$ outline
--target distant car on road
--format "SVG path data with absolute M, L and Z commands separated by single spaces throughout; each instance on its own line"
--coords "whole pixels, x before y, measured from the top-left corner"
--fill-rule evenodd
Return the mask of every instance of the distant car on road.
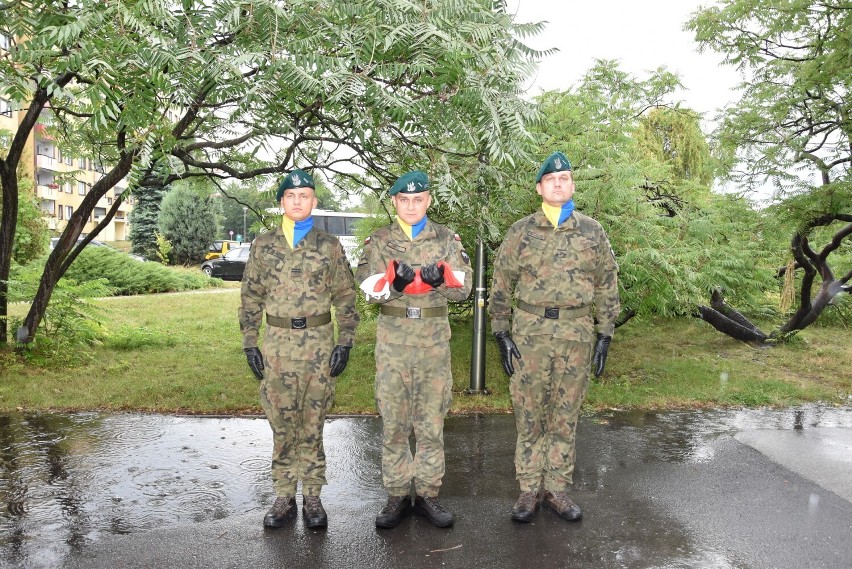
M 88 243 L 87 246 L 107 246 L 107 244 L 98 240 L 94 239 Z M 54 250 L 56 245 L 57 245 L 60 238 L 58 237 L 53 237 L 50 241 L 50 245 L 49 247 L 51 251 Z M 78 237 L 77 242 L 78 244 L 84 240 L 84 237 Z
M 229 240 L 215 240 L 209 247 L 204 260 L 209 260 L 219 258 L 225 255 L 230 250 L 243 246 L 244 242 Z
M 101 246 L 109 247 L 110 249 L 124 253 L 102 241 L 94 239 L 87 244 L 87 246 L 103 247 Z M 135 260 L 143 262 L 148 261 L 144 256 L 132 253 L 126 253 L 127 255 Z M 53 251 L 58 243 L 60 237 L 53 237 L 50 241 L 49 250 Z M 80 236 L 77 240 L 77 244 L 83 241 L 84 237 Z
M 207 276 L 220 278 L 224 280 L 242 280 L 245 267 L 249 256 L 250 246 L 242 246 L 230 250 L 223 256 L 219 258 L 204 261 L 201 265 L 201 269 Z

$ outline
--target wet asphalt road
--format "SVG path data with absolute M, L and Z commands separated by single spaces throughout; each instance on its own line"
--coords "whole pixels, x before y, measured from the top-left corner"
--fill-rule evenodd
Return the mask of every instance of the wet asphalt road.
M 450 417 L 446 426 L 447 470 L 440 499 L 456 516 L 455 526 L 447 531 L 432 527 L 424 518 L 411 517 L 392 530 L 376 530 L 373 519 L 385 500 L 380 487 L 379 456 L 380 420 L 376 418 L 335 418 L 327 429 L 326 448 L 329 459 L 329 485 L 322 496 L 330 519 L 328 530 L 307 530 L 300 518 L 290 527 L 268 531 L 260 524 L 268 502 L 251 511 L 203 522 L 184 521 L 125 535 L 102 534 L 74 548 L 52 565 L 72 568 L 141 567 L 287 567 L 424 568 L 428 567 L 717 568 L 850 568 L 852 559 L 852 409 L 808 410 L 653 413 L 606 413 L 583 417 L 578 431 L 577 460 L 573 497 L 584 509 L 584 520 L 570 524 L 543 509 L 530 525 L 513 524 L 508 515 L 517 494 L 513 465 L 514 422 L 510 416 Z M 13 562 L 0 560 L 0 566 L 45 567 L 36 555 Z M 204 430 L 204 419 L 193 419 L 192 429 Z

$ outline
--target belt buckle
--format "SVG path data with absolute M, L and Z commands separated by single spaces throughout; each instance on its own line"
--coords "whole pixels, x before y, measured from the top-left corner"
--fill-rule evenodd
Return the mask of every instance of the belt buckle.
M 299 330 L 307 328 L 306 317 L 300 317 L 298 318 L 291 318 L 291 329 L 299 329 Z
M 544 317 L 548 319 L 559 319 L 559 307 L 546 307 L 544 311 Z
M 417 307 L 406 307 L 406 318 L 413 319 L 421 319 L 421 308 Z

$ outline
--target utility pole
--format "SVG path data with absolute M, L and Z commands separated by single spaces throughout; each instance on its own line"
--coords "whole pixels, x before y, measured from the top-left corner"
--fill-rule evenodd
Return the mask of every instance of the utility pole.
M 248 207 L 244 206 L 243 207 L 243 214 L 244 212 L 243 219 L 243 234 L 242 232 L 243 241 L 244 243 L 247 239 L 246 226 L 246 216 Z

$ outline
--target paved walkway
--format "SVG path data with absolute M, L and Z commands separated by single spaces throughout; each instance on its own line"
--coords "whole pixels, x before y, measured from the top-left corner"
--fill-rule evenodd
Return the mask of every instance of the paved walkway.
M 581 418 L 573 496 L 586 512 L 582 522 L 566 523 L 545 509 L 528 525 L 512 523 L 508 514 L 517 494 L 512 461 L 514 425 L 510 416 L 452 417 L 447 420 L 446 437 L 448 463 L 441 499 L 456 515 L 456 525 L 447 531 L 432 527 L 421 517 L 408 518 L 394 530 L 376 530 L 373 518 L 384 502 L 378 463 L 381 422 L 376 418 L 341 418 L 330 421 L 326 439 L 330 479 L 323 496 L 331 523 L 325 531 L 307 530 L 300 518 L 292 527 L 266 531 L 260 523 L 268 504 L 257 504 L 256 510 L 212 521 L 186 522 L 127 535 L 105 535 L 76 549 L 61 562 L 70 568 L 158 567 L 323 568 L 336 567 L 411 569 L 433 567 L 498 568 L 818 568 L 850 568 L 852 559 L 852 408 L 827 412 L 798 410 L 659 413 L 605 413 Z M 194 419 L 193 430 L 204 431 L 204 419 Z M 37 566 L 40 560 L 33 558 L 25 566 Z

